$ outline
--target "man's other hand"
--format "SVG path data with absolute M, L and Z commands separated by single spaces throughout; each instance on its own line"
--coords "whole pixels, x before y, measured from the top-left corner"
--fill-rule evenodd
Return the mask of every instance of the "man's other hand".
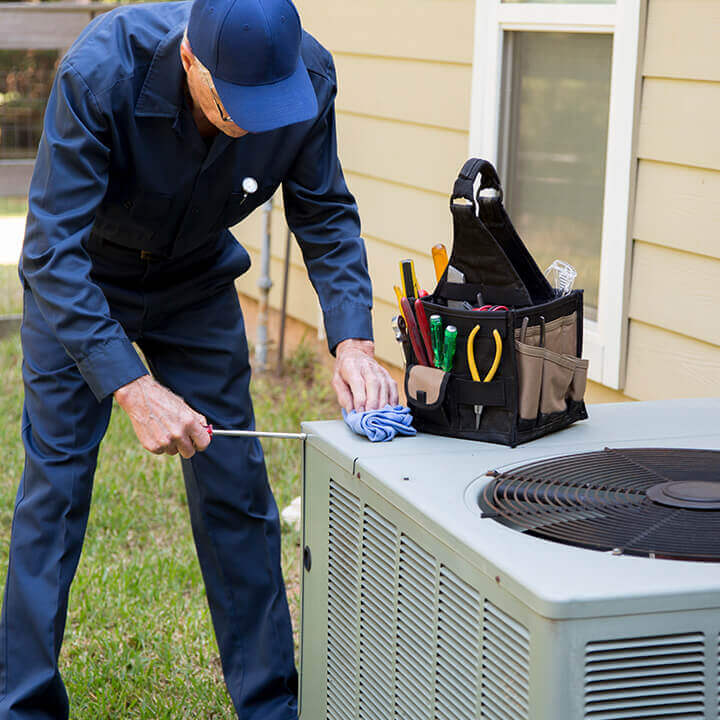
M 337 395 L 339 404 L 348 412 L 354 409 L 360 412 L 382 408 L 387 404 L 394 405 L 398 404 L 398 392 L 397 385 L 388 372 L 374 359 L 374 343 L 366 340 L 348 339 L 339 343 L 336 348 L 336 360 L 332 385 Z
M 206 428 L 207 422 L 204 416 L 194 411 L 178 396 L 149 376 L 145 375 L 116 390 L 114 396 L 118 403 L 129 416 L 136 434 L 143 447 L 153 453 L 174 455 L 179 452 L 183 458 L 190 458 L 197 451 L 205 450 L 210 443 L 210 437 Z

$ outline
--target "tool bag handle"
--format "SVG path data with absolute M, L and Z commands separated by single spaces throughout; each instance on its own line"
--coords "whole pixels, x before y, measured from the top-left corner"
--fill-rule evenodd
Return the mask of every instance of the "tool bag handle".
M 554 291 L 517 233 L 503 205 L 503 189 L 498 175 L 491 162 L 478 158 L 470 158 L 463 166 L 454 184 L 450 205 L 456 227 L 455 242 L 451 263 L 465 273 L 467 282 L 486 285 L 485 301 L 497 304 L 520 306 L 544 303 L 554 299 Z M 464 198 L 472 204 L 471 208 L 454 202 L 459 198 Z M 481 192 L 486 189 L 493 189 L 496 193 L 493 197 Z M 474 185 L 479 174 L 480 180 L 478 191 L 474 194 Z
M 500 180 L 495 169 L 491 163 L 485 160 L 477 158 L 470 158 L 463 166 L 455 182 L 450 200 L 451 207 L 457 198 L 464 198 L 472 204 L 476 201 L 480 204 L 480 192 L 484 189 L 491 188 L 497 190 L 499 202 L 503 202 L 503 192 Z M 476 198 L 474 194 L 474 183 L 479 173 L 481 177 L 481 181 Z

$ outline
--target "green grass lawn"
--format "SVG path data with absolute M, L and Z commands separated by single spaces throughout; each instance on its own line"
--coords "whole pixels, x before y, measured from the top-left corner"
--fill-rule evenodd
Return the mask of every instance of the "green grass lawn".
M 7 215 L 26 215 L 28 207 L 26 196 L 0 196 L 0 216 Z
M 60 662 L 71 700 L 72 720 L 180 719 L 205 720 L 236 717 L 222 681 L 218 654 L 193 544 L 179 461 L 175 458 L 153 456 L 140 448 L 128 419 L 117 406 L 101 449 L 87 536 L 77 576 L 72 588 L 67 628 Z M 270 430 L 298 430 L 301 420 L 339 416 L 327 371 L 306 346 L 302 346 L 288 359 L 285 377 L 256 375 L 252 385 L 258 427 Z M 3 452 L 0 456 L 0 576 L 4 582 L 14 497 L 23 464 L 20 423 L 22 397 L 20 344 L 17 336 L 0 341 L 0 411 L 4 420 L 1 432 Z M 271 483 L 281 509 L 300 493 L 300 444 L 295 441 L 270 440 L 264 443 Z M 299 532 L 283 527 L 283 564 L 297 640 L 300 570 Z M 8 291 L 3 312 L 18 312 L 17 294 Z M 5 289 L 15 270 L 2 268 L 0 287 Z
M 18 275 L 17 267 L 13 265 L 0 265 L 0 316 L 10 314 L 17 314 L 22 312 L 22 291 Z

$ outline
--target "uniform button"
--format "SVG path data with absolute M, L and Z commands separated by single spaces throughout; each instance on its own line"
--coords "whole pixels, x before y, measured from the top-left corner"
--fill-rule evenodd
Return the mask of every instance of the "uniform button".
M 191 211 L 193 214 L 197 214 L 199 212 L 199 208 L 197 206 L 193 206 Z
M 127 209 L 131 209 L 133 205 L 133 202 L 129 200 L 126 200 L 123 204 L 123 206 Z

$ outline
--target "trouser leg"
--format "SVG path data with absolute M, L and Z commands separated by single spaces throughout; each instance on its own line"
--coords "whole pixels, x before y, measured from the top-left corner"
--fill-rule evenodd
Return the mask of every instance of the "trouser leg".
M 66 622 L 68 593 L 79 559 L 87 523 L 98 446 L 108 425 L 112 404 L 111 399 L 98 403 L 72 361 L 55 338 L 39 312 L 30 292 L 26 292 L 22 339 L 24 356 L 23 373 L 25 396 L 22 425 L 22 437 L 25 448 L 25 466 L 18 492 L 12 526 L 8 568 L 0 627 L 0 720 L 66 720 L 68 716 L 68 698 L 58 670 L 58 659 Z
M 281 570 L 280 526 L 277 507 L 268 483 L 261 445 L 258 440 L 215 437 L 207 450 L 182 463 L 193 531 L 228 689 L 241 720 L 292 720 L 297 718 L 297 675 L 294 664 L 292 629 Z M 221 427 L 246 428 L 255 427 L 249 391 L 250 371 L 244 324 L 233 286 L 194 307 L 186 307 L 173 318 L 163 318 L 160 332 L 144 331 L 143 349 L 157 379 L 181 395 L 190 406 L 205 414 L 209 422 Z

